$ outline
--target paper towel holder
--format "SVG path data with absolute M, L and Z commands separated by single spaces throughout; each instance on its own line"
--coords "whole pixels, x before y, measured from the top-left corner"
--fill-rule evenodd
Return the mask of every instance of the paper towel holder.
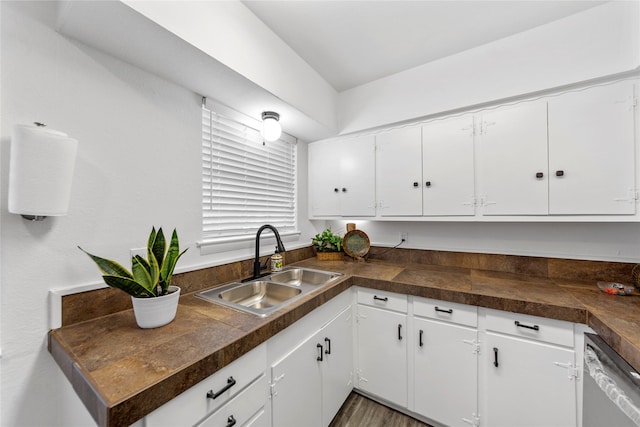
M 73 172 L 77 150 L 77 140 L 70 138 L 65 133 L 49 129 L 45 130 L 46 124 L 42 122 L 32 122 L 36 126 L 18 125 L 14 126 L 11 149 L 9 184 L 9 212 L 19 214 L 28 221 L 43 221 L 46 217 L 67 215 Z

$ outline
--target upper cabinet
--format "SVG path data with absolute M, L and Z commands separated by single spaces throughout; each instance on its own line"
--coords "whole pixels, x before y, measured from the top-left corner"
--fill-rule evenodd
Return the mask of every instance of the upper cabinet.
M 341 140 L 329 141 L 310 144 L 309 149 L 309 197 L 310 213 L 312 217 L 335 216 L 343 216 L 354 217 L 375 215 L 375 141 L 373 136 L 362 136 Z
M 503 108 L 481 115 L 477 130 L 478 136 L 479 169 L 478 173 L 479 201 L 484 215 L 547 215 L 548 211 L 547 184 L 548 180 L 547 165 L 547 109 L 546 102 L 541 101 L 510 108 Z
M 423 216 L 466 216 L 475 214 L 474 199 L 474 119 L 472 115 L 465 116 L 433 122 L 422 127 L 423 144 L 422 156 L 423 186 Z
M 636 168 L 639 162 L 637 117 L 637 100 L 633 81 L 622 81 L 498 107 L 474 113 L 381 131 L 375 135 L 328 144 L 310 144 L 310 182 L 311 216 L 375 216 L 382 219 L 446 220 L 505 221 L 638 221 L 639 179 Z M 345 179 L 349 170 L 354 170 L 358 173 Z M 326 194 L 331 192 L 337 196 L 332 199 Z
M 422 216 L 422 166 L 421 162 L 422 150 L 421 127 L 413 127 L 397 129 L 376 135 L 376 181 L 378 210 L 379 216 Z
M 587 214 L 615 215 L 622 214 L 634 214 L 636 210 L 634 131 L 634 113 L 635 109 L 634 86 L 632 82 L 621 82 L 612 85 L 593 88 L 552 98 L 548 100 L 549 146 L 549 213 L 558 215 Z

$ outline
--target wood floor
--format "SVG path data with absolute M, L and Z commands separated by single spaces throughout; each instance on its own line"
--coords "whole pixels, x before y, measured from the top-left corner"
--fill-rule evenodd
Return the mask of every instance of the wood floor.
M 429 427 L 428 425 L 401 413 L 382 405 L 356 393 L 352 392 L 345 402 L 336 416 L 328 427 Z

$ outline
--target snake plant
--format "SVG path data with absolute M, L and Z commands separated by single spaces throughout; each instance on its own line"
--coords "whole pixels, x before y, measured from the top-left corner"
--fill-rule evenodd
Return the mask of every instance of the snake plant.
M 157 231 L 153 227 L 148 240 L 147 249 L 147 260 L 139 255 L 133 255 L 131 272 L 117 262 L 93 255 L 78 246 L 78 248 L 84 252 L 93 260 L 103 274 L 103 279 L 108 286 L 120 289 L 134 297 L 142 298 L 157 297 L 167 294 L 171 281 L 175 266 L 178 260 L 187 250 L 180 252 L 177 233 L 174 228 L 168 250 L 162 228 Z

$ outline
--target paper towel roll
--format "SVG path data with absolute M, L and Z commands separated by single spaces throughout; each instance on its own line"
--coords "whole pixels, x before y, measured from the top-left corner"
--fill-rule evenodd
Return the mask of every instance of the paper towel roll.
M 78 141 L 68 137 L 65 133 L 42 127 L 23 125 L 15 125 L 12 134 L 10 153 L 9 193 L 8 207 L 10 212 L 23 215 L 46 216 L 58 216 L 67 214 Z

